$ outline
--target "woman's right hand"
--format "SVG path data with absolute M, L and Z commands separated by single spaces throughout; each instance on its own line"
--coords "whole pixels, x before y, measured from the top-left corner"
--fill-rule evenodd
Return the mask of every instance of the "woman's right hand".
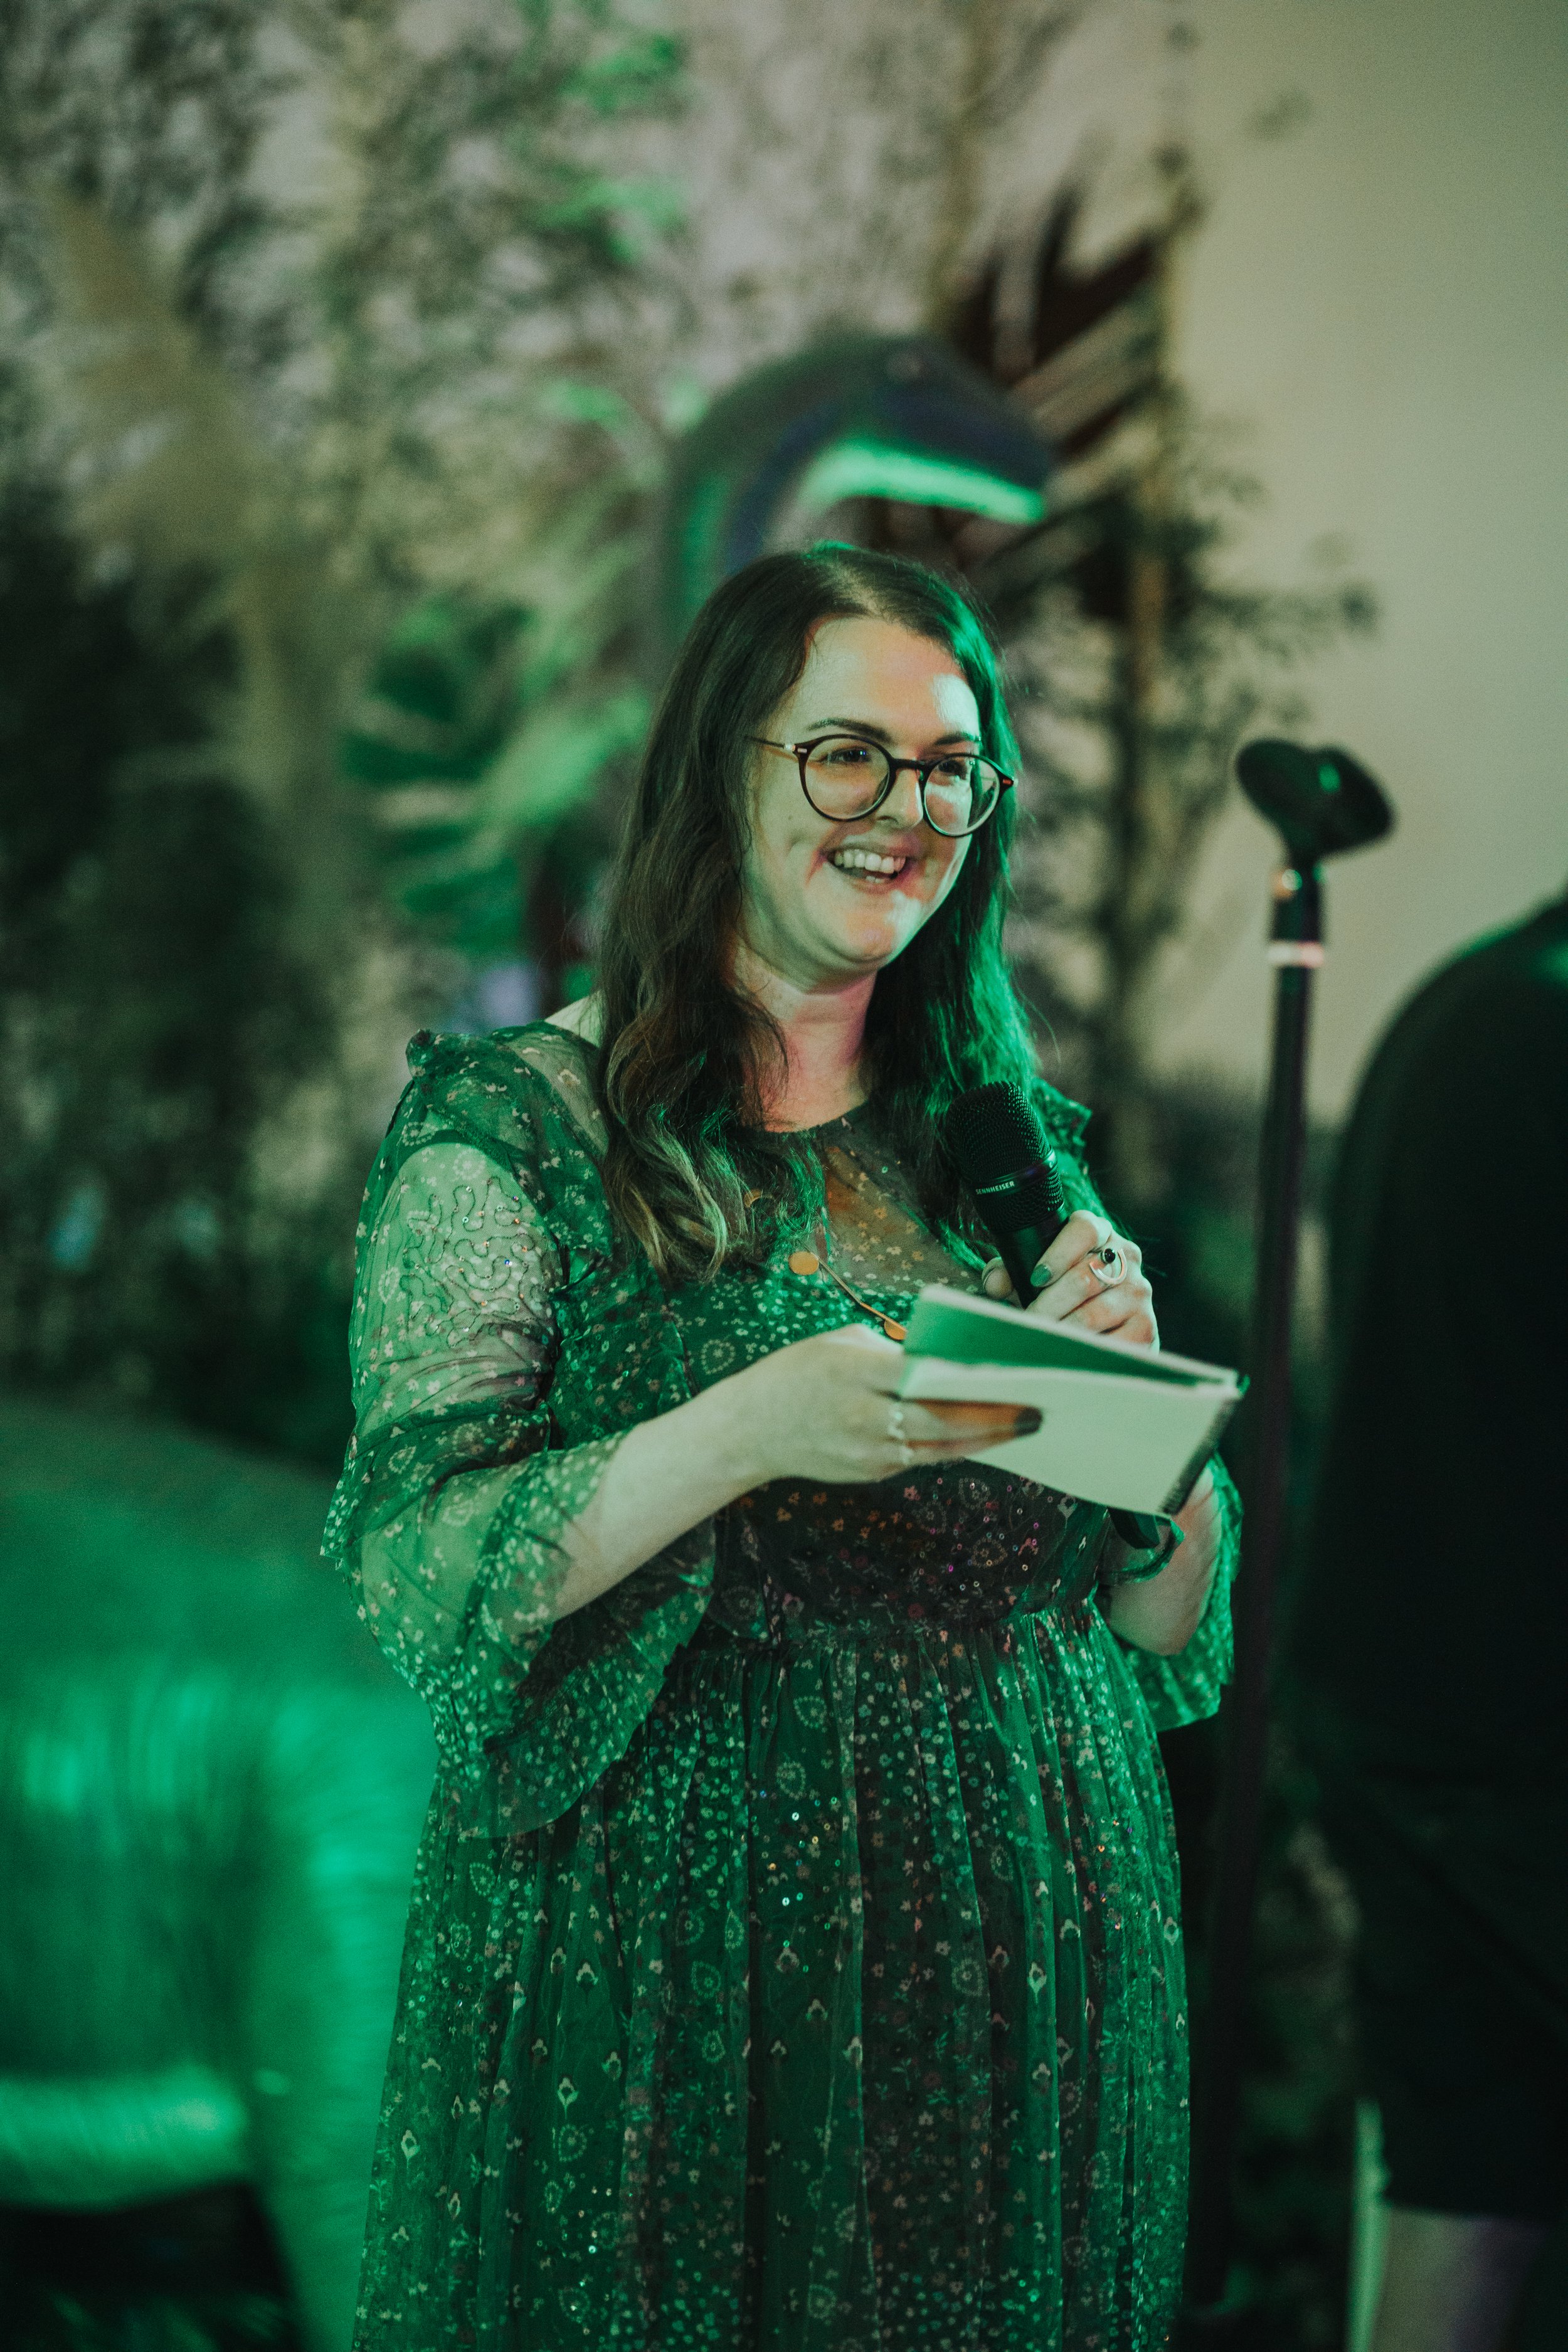
M 1030 1409 L 1001 1404 L 900 1402 L 894 1391 L 904 1362 L 903 1351 L 879 1332 L 851 1325 L 781 1348 L 670 1409 L 635 1424 L 621 1440 L 587 1505 L 570 1523 L 565 1540 L 572 1564 L 553 1602 L 555 1615 L 583 1608 L 705 1518 L 762 1485 L 783 1477 L 846 1485 L 879 1481 L 999 1444 L 1039 1424 Z
M 1038 1415 L 1026 1407 L 997 1403 L 901 1402 L 895 1391 L 906 1359 L 900 1347 L 862 1325 L 849 1325 L 778 1349 L 707 1391 L 711 1399 L 723 1391 L 734 1415 L 733 1438 L 737 1457 L 745 1466 L 747 1486 L 791 1476 L 844 1484 L 881 1480 L 917 1466 L 953 1460 L 1028 1433 L 1038 1426 Z

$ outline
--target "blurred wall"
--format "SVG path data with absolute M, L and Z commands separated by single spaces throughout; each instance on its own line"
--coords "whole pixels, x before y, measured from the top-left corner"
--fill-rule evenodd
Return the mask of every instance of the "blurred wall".
M 1320 1111 L 1342 1109 L 1375 1035 L 1415 982 L 1463 941 L 1568 886 L 1568 7 L 1544 0 L 1196 0 L 1183 107 L 1212 211 L 1191 252 L 1181 309 L 1181 363 L 1203 407 L 1257 425 L 1243 453 L 1270 493 L 1238 554 L 1243 567 L 1281 582 L 1310 566 L 1313 543 L 1332 538 L 1383 600 L 1384 624 L 1373 644 L 1330 658 L 1310 678 L 1316 739 L 1343 741 L 1384 779 L 1400 811 L 1394 840 L 1334 870 L 1312 1081 Z M 1170 1066 L 1206 1063 L 1260 1076 L 1267 1048 L 1268 980 L 1258 948 L 1271 836 L 1240 804 L 1210 845 L 1189 938 L 1208 927 L 1216 959 L 1203 976 L 1177 951 L 1161 1053 Z

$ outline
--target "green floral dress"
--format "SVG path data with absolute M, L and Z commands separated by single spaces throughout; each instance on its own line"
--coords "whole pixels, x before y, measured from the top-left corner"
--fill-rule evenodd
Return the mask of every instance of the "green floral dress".
M 358 2342 L 384 2352 L 452 2347 L 813 2352 L 1116 2352 L 1165 2343 L 1178 2284 L 1185 2206 L 1186 2027 L 1175 1856 L 1153 1728 L 1213 1711 L 1228 1659 L 1228 1560 L 1195 1642 L 1173 1662 L 1126 1651 L 1097 1607 L 1106 1515 L 980 1464 L 944 1465 L 865 1487 L 778 1481 L 699 1526 L 591 1604 L 552 1622 L 566 1526 L 584 1507 L 624 1433 L 769 1350 L 854 1316 L 841 1291 L 787 1267 L 816 1222 L 784 1232 L 768 1266 L 670 1291 L 613 1234 L 597 1171 L 597 1129 L 583 1047 L 543 1024 L 480 1039 L 425 1039 L 366 1195 L 353 1342 L 359 1423 L 328 1531 L 380 1643 L 430 1703 L 442 1761 L 419 1864 L 375 2169 Z M 802 1138 L 839 1269 L 879 1309 L 900 1314 L 925 1280 L 974 1285 L 980 1257 L 926 1231 L 866 1108 Z M 1082 1114 L 1040 1090 L 1071 1180 Z

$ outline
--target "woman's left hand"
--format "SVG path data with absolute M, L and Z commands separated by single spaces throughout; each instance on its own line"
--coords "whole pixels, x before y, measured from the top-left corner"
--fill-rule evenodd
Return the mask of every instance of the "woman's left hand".
M 1152 1347 L 1159 1344 L 1151 1286 L 1142 1271 L 1142 1253 L 1135 1242 L 1115 1233 L 1108 1219 L 1079 1210 L 1068 1219 L 1033 1272 L 1039 1292 L 1026 1311 L 1044 1319 L 1064 1322 L 1084 1330 Z M 981 1277 L 984 1294 L 998 1300 L 1014 1297 L 1011 1281 L 1000 1258 L 989 1262 Z

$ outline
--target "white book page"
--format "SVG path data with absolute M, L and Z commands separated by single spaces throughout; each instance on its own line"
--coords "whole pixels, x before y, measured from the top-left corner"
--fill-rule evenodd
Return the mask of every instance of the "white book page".
M 1240 1394 L 1234 1379 L 1170 1386 L 1108 1371 L 1087 1373 L 1011 1365 L 954 1363 L 939 1358 L 910 1356 L 902 1371 L 898 1392 L 902 1398 L 1000 1402 L 1033 1406 L 1043 1417 L 1037 1433 L 979 1453 L 973 1457 L 1087 1501 L 1139 1512 L 1163 1512 L 1195 1455 L 1214 1443 Z

